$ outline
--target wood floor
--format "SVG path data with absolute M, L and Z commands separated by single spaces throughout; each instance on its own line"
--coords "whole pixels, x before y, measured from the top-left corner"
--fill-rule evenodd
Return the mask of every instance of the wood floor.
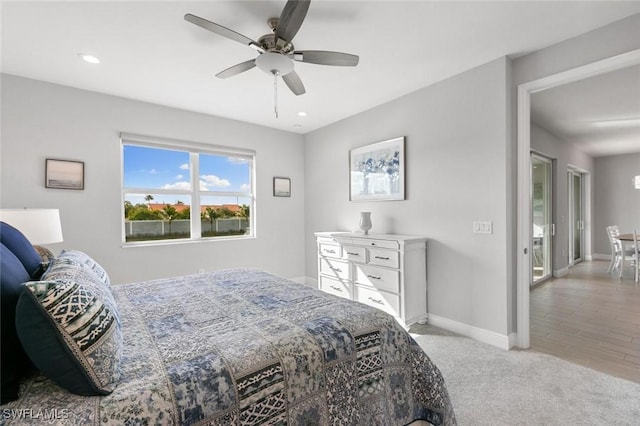
M 571 268 L 567 276 L 560 278 L 554 278 L 532 289 L 530 296 L 530 314 L 531 350 L 546 353 L 612 375 L 640 383 L 640 284 L 634 283 L 631 267 L 626 271 L 623 278 L 607 273 L 608 261 L 593 261 L 581 263 Z

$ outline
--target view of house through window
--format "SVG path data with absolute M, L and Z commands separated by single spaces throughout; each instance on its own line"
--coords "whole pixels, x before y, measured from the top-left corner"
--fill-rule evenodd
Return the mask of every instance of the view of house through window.
M 142 137 L 143 141 L 122 136 L 124 241 L 128 243 L 185 239 L 195 240 L 213 238 L 251 236 L 252 230 L 254 199 L 252 187 L 254 164 L 254 153 L 221 148 L 207 149 L 200 146 L 160 143 Z

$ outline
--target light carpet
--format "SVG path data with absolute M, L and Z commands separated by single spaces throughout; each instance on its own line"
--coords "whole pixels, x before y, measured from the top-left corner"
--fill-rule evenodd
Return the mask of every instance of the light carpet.
M 640 384 L 615 377 L 544 354 L 530 351 L 507 351 L 464 337 L 452 336 L 411 334 L 442 372 L 451 398 L 459 425 L 640 425 Z

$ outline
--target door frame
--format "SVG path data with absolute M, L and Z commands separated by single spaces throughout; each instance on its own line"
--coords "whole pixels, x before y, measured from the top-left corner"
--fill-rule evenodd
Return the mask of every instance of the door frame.
M 543 282 L 553 276 L 554 236 L 554 209 L 555 183 L 554 174 L 556 165 L 554 159 L 536 151 L 532 150 L 530 154 L 531 159 L 535 158 L 542 162 L 547 163 L 550 167 L 550 179 L 548 191 L 549 205 L 544 207 L 549 209 L 549 226 L 547 230 L 548 234 L 544 244 L 548 247 L 547 253 L 544 253 L 544 262 L 549 264 L 549 268 L 546 274 L 536 282 L 533 273 L 535 250 L 533 238 L 531 244 L 532 249 L 531 264 L 531 277 L 530 288 Z M 533 206 L 531 206 L 531 221 L 533 225 Z M 533 201 L 533 182 L 532 181 L 531 194 L 531 201 Z M 533 167 L 531 167 L 531 174 L 533 177 Z
M 587 260 L 586 245 L 586 236 L 590 230 L 588 224 L 590 221 L 590 212 L 587 206 L 587 194 L 589 190 L 587 183 L 587 178 L 588 172 L 582 169 L 569 164 L 567 171 L 567 185 L 571 187 L 567 187 L 568 203 L 568 217 L 572 220 L 572 224 L 569 228 L 568 243 L 568 268 L 576 264 Z M 575 228 L 573 222 L 575 219 L 575 211 L 574 207 L 575 203 L 573 197 L 575 194 L 573 186 L 573 179 L 579 175 L 580 183 L 580 214 L 582 225 L 580 243 L 580 259 L 574 259 L 575 253 L 575 248 L 574 244 L 575 236 Z M 569 183 L 569 176 L 571 180 Z
M 531 94 L 558 86 L 634 65 L 640 64 L 640 48 L 628 52 L 581 66 L 532 81 L 518 85 L 517 90 L 517 195 L 516 266 L 517 318 L 516 345 L 521 348 L 528 348 L 530 344 L 530 325 L 529 286 L 531 270 L 530 266 L 531 258 L 531 234 L 530 165 L 530 119 L 530 98 Z

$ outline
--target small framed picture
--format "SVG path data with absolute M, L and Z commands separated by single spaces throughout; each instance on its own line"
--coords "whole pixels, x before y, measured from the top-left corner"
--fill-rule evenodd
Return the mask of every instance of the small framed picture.
M 273 177 L 273 195 L 276 197 L 291 197 L 291 182 L 290 178 L 280 177 Z
M 84 162 L 68 160 L 46 159 L 45 174 L 45 188 L 83 190 L 84 188 Z

